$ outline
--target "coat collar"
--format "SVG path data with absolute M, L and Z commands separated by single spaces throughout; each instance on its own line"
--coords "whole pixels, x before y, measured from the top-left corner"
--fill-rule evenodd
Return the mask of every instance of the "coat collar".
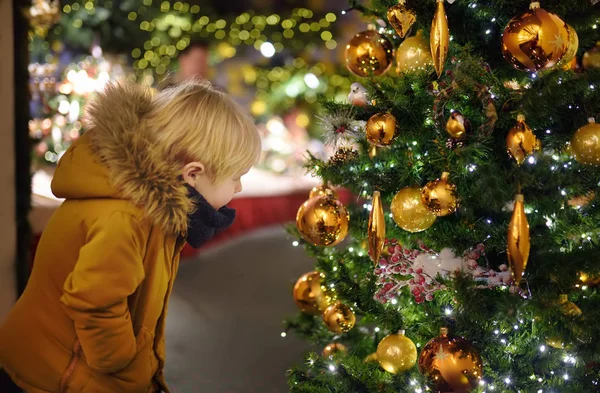
M 193 201 L 188 197 L 186 188 L 180 177 L 181 165 L 165 153 L 156 142 L 151 132 L 143 127 L 143 118 L 152 108 L 152 90 L 132 83 L 108 84 L 106 89 L 88 108 L 87 118 L 92 150 L 103 165 L 107 168 L 109 181 L 122 198 L 130 200 L 134 205 L 142 209 L 148 219 L 170 234 L 185 234 L 187 230 L 188 215 L 194 211 Z

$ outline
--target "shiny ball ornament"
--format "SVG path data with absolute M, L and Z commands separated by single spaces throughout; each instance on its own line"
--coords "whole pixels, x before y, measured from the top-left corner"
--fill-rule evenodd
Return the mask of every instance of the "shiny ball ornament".
M 396 69 L 398 73 L 412 72 L 419 70 L 424 70 L 433 65 L 433 61 L 428 40 L 423 35 L 421 30 L 416 35 L 405 39 L 396 51 Z
M 355 35 L 346 46 L 345 55 L 347 69 L 359 77 L 376 76 L 381 75 L 388 71 L 392 65 L 394 57 L 394 47 L 391 41 L 386 37 L 373 30 L 366 30 Z
M 349 222 L 350 217 L 348 211 L 340 201 L 330 196 L 318 196 L 307 200 L 301 205 L 297 213 L 296 220 L 297 228 L 304 239 L 314 245 L 319 246 L 333 246 L 338 244 L 343 241 L 348 232 Z
M 330 343 L 324 348 L 322 353 L 324 357 L 328 357 L 333 355 L 334 354 L 342 352 L 344 353 L 347 352 L 347 348 L 343 344 L 337 343 Z
M 423 188 L 421 194 L 421 201 L 428 211 L 439 217 L 448 215 L 455 212 L 458 207 L 458 199 L 456 193 L 456 186 L 448 182 L 449 172 L 443 172 L 441 178 L 427 183 Z
M 502 51 L 504 58 L 518 70 L 535 72 L 555 66 L 563 57 L 567 53 L 570 41 L 568 25 L 557 16 L 548 12 L 541 8 L 539 2 L 532 2 L 529 11 L 511 20 L 505 28 L 502 38 Z
M 600 165 L 600 124 L 596 123 L 594 119 L 592 118 L 588 119 L 589 123 L 576 131 L 572 138 L 570 148 L 575 158 L 580 164 L 587 165 Z
M 399 134 L 399 130 L 396 119 L 391 113 L 380 113 L 374 115 L 367 121 L 366 128 L 366 136 L 368 141 L 373 144 L 379 146 L 388 146 L 393 143 Z
M 569 36 L 569 40 L 566 52 L 565 53 L 561 60 L 558 64 L 558 66 L 563 68 L 568 67 L 572 68 L 571 64 L 574 59 L 576 65 L 576 56 L 579 46 L 579 40 L 578 35 L 575 29 L 571 26 L 567 24 L 567 28 Z
M 336 191 L 331 187 L 325 184 L 315 187 L 313 187 L 309 194 L 309 199 L 311 199 L 318 196 L 328 196 L 328 195 L 336 199 L 338 198 L 338 195 Z
M 471 126 L 469 120 L 464 117 L 461 113 L 457 111 L 453 111 L 450 116 L 448 120 L 446 125 L 446 129 L 452 138 L 460 139 L 466 136 L 470 131 Z
M 356 321 L 356 317 L 350 307 L 340 302 L 336 302 L 328 307 L 323 314 L 323 320 L 328 329 L 332 332 L 337 333 L 346 333 L 354 327 Z
M 482 361 L 480 355 L 470 342 L 462 338 L 456 337 L 449 337 L 447 328 L 441 328 L 439 336 L 429 341 L 422 350 L 418 362 L 419 371 L 428 379 L 428 386 L 436 393 L 469 393 L 477 387 L 482 377 Z
M 597 69 L 600 68 L 600 41 L 598 41 L 594 47 L 585 52 L 582 58 L 582 65 L 585 70 Z
M 316 315 L 323 311 L 328 305 L 324 304 L 323 299 L 323 293 L 321 289 L 321 276 L 319 272 L 315 271 L 311 271 L 301 276 L 297 281 L 293 289 L 293 297 L 296 304 L 301 311 L 308 314 Z
M 392 214 L 393 219 L 398 226 L 406 231 L 414 233 L 423 231 L 429 228 L 435 221 L 437 217 L 426 208 L 421 200 L 422 189 L 418 187 L 406 187 L 399 191 L 394 197 L 391 203 L 390 209 Z
M 417 359 L 417 349 L 413 341 L 408 338 L 404 335 L 404 331 L 400 331 L 396 334 L 391 334 L 382 339 L 378 345 L 376 353 L 376 359 L 384 370 L 393 374 L 407 371 L 415 366 Z

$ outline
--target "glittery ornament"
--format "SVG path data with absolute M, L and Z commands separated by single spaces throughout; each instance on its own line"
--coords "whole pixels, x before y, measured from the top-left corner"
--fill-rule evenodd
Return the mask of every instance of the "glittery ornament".
M 401 330 L 396 334 L 391 334 L 383 338 L 378 345 L 375 357 L 383 369 L 393 374 L 407 371 L 415 366 L 417 359 L 417 349 L 413 341 L 404 335 L 405 331 Z
M 396 52 L 396 69 L 398 73 L 410 72 L 420 70 L 424 70 L 433 65 L 433 60 L 431 56 L 431 52 L 429 43 L 422 33 L 422 31 L 418 31 L 416 35 L 405 39 L 400 45 Z
M 588 124 L 578 129 L 573 136 L 571 142 L 571 151 L 578 162 L 585 165 L 600 165 L 600 124 L 596 123 L 594 118 L 588 118 Z
M 429 228 L 436 221 L 436 215 L 432 213 L 423 205 L 421 197 L 422 189 L 418 187 L 406 187 L 399 191 L 394 197 L 391 203 L 390 209 L 394 220 L 398 226 L 405 230 L 413 233 L 423 231 Z

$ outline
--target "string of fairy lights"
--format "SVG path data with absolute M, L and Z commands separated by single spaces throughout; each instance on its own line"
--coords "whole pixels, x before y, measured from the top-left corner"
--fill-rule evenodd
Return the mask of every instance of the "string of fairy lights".
M 338 17 L 333 13 L 317 16 L 312 10 L 305 8 L 296 8 L 287 16 L 275 13 L 271 14 L 262 14 L 251 11 L 244 12 L 228 20 L 224 18 L 210 16 L 202 13 L 202 7 L 178 1 L 173 4 L 167 1 L 158 3 L 152 0 L 143 0 L 137 9 L 128 13 L 127 19 L 132 22 L 139 23 L 139 29 L 149 34 L 149 38 L 145 41 L 142 47 L 133 49 L 131 55 L 134 60 L 133 65 L 137 73 L 151 78 L 145 81 L 152 83 L 154 78 L 165 75 L 180 52 L 186 48 L 195 37 L 209 38 L 217 42 L 215 50 L 215 62 L 220 62 L 236 55 L 238 48 L 243 45 L 253 47 L 266 57 L 271 57 L 287 48 L 303 49 L 317 37 L 322 41 L 326 49 L 333 50 L 338 46 L 331 30 Z M 90 0 L 82 4 L 76 3 L 63 6 L 63 12 L 67 14 L 84 8 L 91 16 L 97 12 L 97 6 Z M 116 6 L 107 0 L 102 6 L 109 9 Z M 83 24 L 82 19 L 75 19 L 72 23 L 77 27 Z M 315 41 L 312 45 L 317 49 L 323 46 Z

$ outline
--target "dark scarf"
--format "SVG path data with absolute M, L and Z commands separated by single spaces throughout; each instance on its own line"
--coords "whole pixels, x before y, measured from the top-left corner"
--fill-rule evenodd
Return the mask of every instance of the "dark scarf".
M 236 214 L 235 209 L 231 209 L 225 206 L 218 210 L 214 209 L 196 189 L 187 184 L 188 196 L 195 202 L 196 209 L 193 213 L 188 215 L 188 221 L 187 242 L 194 248 L 198 248 L 217 234 L 228 228 L 233 223 Z

